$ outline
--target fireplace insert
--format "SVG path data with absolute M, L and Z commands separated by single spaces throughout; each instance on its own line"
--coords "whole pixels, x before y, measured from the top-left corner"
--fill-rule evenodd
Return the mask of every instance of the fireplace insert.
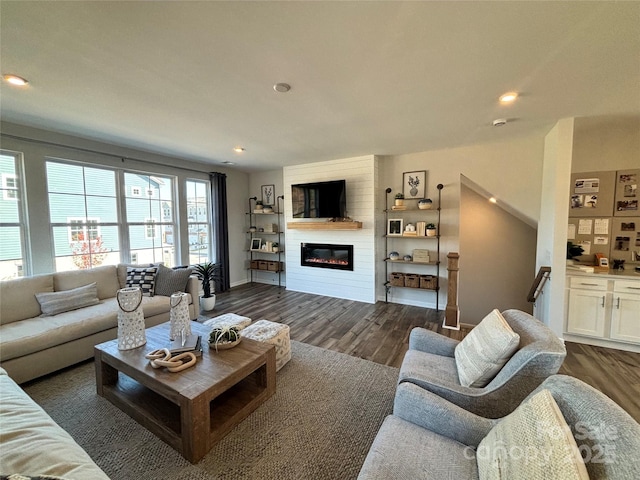
M 310 243 L 301 243 L 301 265 L 310 267 L 340 269 L 353 271 L 353 245 L 320 244 Z

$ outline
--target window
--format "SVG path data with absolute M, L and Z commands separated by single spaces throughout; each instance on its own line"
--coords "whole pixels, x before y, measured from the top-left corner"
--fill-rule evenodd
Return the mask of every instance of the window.
M 205 181 L 193 180 L 188 180 L 186 184 L 188 223 L 189 253 L 189 264 L 196 264 L 211 261 L 212 257 L 210 249 L 210 240 L 211 236 L 210 223 L 210 193 L 209 183 Z
M 92 268 L 100 265 L 117 264 L 120 260 L 120 230 L 117 214 L 118 210 L 116 172 L 112 170 L 55 161 L 46 161 L 50 220 L 53 237 L 56 271 Z
M 136 253 L 140 263 L 150 263 L 163 262 L 168 266 L 174 266 L 176 262 L 176 252 L 173 232 L 179 231 L 175 222 L 174 207 L 174 198 L 175 178 L 131 172 L 124 172 L 125 191 L 132 192 L 135 186 L 145 193 L 145 197 L 134 197 L 130 195 L 125 198 L 127 238 L 130 254 Z
M 2 179 L 0 202 L 0 279 L 8 279 L 23 276 L 25 258 L 26 254 L 25 243 L 26 235 L 24 204 L 21 200 L 24 190 L 24 186 L 22 182 L 22 159 L 19 154 L 0 150 L 0 175 Z

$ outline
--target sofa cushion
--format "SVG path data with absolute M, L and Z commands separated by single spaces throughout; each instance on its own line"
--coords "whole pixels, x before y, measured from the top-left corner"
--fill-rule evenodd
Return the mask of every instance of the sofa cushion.
M 54 282 L 52 273 L 21 278 L 17 278 L 0 282 L 0 324 L 6 324 L 33 317 L 37 317 L 41 314 L 40 305 L 35 296 L 36 293 L 43 292 L 50 292 L 54 291 Z
M 480 388 L 486 386 L 500 370 L 518 348 L 520 338 L 518 334 L 514 332 L 498 310 L 494 308 L 456 347 L 454 352 L 460 385 L 467 387 L 476 387 Z
M 188 281 L 192 271 L 191 268 L 182 268 L 174 270 L 163 265 L 158 265 L 158 268 L 155 281 L 154 295 L 170 296 L 174 293 L 179 292 L 185 292 Z
M 155 279 L 158 267 L 153 267 L 140 268 L 130 267 L 127 268 L 127 272 L 126 287 L 140 287 L 142 291 L 143 296 L 154 296 Z
M 57 292 L 37 293 L 35 295 L 40 304 L 43 315 L 53 315 L 100 303 L 97 294 L 97 286 L 95 282 L 88 285 L 69 290 Z
M 72 480 L 84 479 L 101 480 L 108 480 L 108 478 L 91 459 L 87 453 L 74 441 L 72 437 L 59 426 L 7 375 L 0 375 L 0 424 L 2 428 L 0 432 L 0 442 L 2 446 L 2 454 L 0 458 L 0 473 L 9 474 L 18 472 L 25 475 L 42 475 L 63 477 Z
M 512 413 L 502 419 L 479 444 L 476 454 L 480 480 L 516 479 L 521 478 L 559 480 L 588 480 L 589 476 L 573 435 L 551 393 L 545 389 L 537 393 L 524 402 Z
M 454 358 L 434 354 L 415 350 L 408 350 L 406 353 L 402 363 L 399 375 L 399 381 L 408 381 L 420 385 L 422 381 L 432 384 L 435 383 L 441 385 L 454 385 L 458 382 L 458 377 Z M 428 372 L 427 377 L 423 372 Z
M 476 461 L 473 449 L 451 439 L 437 434 L 393 415 L 386 417 L 367 455 L 357 480 L 404 479 L 478 479 Z
M 68 290 L 95 282 L 97 283 L 98 291 L 98 298 L 101 300 L 114 297 L 120 287 L 118 283 L 116 265 L 108 265 L 89 269 L 60 272 L 53 274 L 54 278 L 54 291 Z
M 157 264 L 148 263 L 142 264 L 128 264 L 122 263 L 117 265 L 117 275 L 119 284 L 119 288 L 123 288 L 127 286 L 126 284 L 127 274 L 127 270 L 129 267 L 134 268 L 143 268 L 161 265 L 159 263 Z

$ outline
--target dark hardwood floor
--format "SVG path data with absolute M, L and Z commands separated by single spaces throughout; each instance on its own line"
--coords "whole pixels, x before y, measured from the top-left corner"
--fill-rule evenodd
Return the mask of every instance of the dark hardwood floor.
M 290 325 L 291 339 L 391 366 L 399 367 L 408 348 L 408 338 L 410 330 L 417 326 L 425 327 L 456 339 L 462 339 L 469 329 L 454 331 L 441 328 L 443 312 L 411 306 L 380 302 L 371 304 L 291 291 L 270 285 L 254 283 L 243 285 L 217 295 L 216 309 L 205 316 L 211 317 L 231 312 L 250 317 L 254 320 L 265 319 Z M 560 372 L 580 379 L 603 392 L 620 405 L 640 422 L 640 354 L 574 343 L 566 342 L 567 356 Z

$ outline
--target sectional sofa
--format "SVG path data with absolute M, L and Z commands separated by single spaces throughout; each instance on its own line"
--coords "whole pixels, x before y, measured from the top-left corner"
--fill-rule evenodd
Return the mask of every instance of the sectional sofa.
M 116 295 L 127 283 L 127 265 L 120 264 L 89 269 L 38 275 L 0 282 L 0 364 L 14 381 L 22 383 L 93 357 L 93 345 L 117 338 L 117 319 L 118 305 Z M 144 296 L 142 306 L 147 328 L 169 320 L 171 291 L 182 290 L 189 294 L 189 314 L 191 319 L 196 319 L 199 312 L 198 303 L 199 282 L 196 277 L 161 266 L 156 266 L 155 287 L 163 287 L 165 295 Z M 48 316 L 43 315 L 42 306 L 35 294 L 89 289 L 94 282 L 97 299 L 85 302 L 87 306 Z M 175 284 L 176 276 L 181 276 L 180 284 L 186 279 L 186 286 Z M 78 296 L 80 302 L 87 300 L 87 294 Z

